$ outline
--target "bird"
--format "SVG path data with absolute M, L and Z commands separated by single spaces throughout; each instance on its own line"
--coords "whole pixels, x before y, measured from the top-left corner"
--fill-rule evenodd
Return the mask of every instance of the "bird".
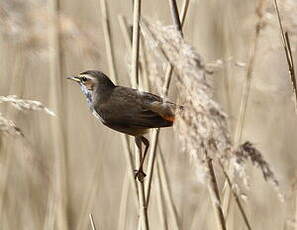
M 136 145 L 140 151 L 140 156 L 142 149 L 142 142 L 145 147 L 143 155 L 140 160 L 140 165 L 137 171 L 135 169 L 135 177 L 142 183 L 146 175 L 143 170 L 143 165 L 149 148 L 150 142 L 144 135 L 152 128 L 160 128 L 173 126 L 175 115 L 177 110 L 183 110 L 183 106 L 179 106 L 161 97 L 151 93 L 132 88 L 116 85 L 111 81 L 109 77 L 100 71 L 94 70 L 88 70 L 76 75 L 67 77 L 67 79 L 72 80 L 78 83 L 82 92 L 86 98 L 88 106 L 95 117 L 104 125 L 116 131 L 135 137 L 135 141 Z

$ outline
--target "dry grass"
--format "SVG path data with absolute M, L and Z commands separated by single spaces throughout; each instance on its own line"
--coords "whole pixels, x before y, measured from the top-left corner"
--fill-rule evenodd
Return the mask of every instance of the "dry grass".
M 239 4 L 234 0 L 223 4 L 219 1 L 152 1 L 89 1 L 82 3 L 68 0 L 34 1 L 5 0 L 0 5 L 1 92 L 0 101 L 0 229 L 175 229 L 296 229 L 296 208 L 290 199 L 296 200 L 296 189 L 291 192 L 291 182 L 296 176 L 296 117 L 293 111 L 291 97 L 296 95 L 294 60 L 296 55 L 297 27 L 296 16 L 297 3 L 293 0 L 278 1 L 278 15 L 273 11 L 273 1 L 255 0 Z M 107 73 L 117 82 L 161 94 L 172 101 L 184 105 L 185 109 L 179 112 L 174 128 L 151 132 L 151 146 L 146 171 L 148 175 L 143 184 L 134 182 L 132 171 L 137 165 L 136 155 L 132 150 L 134 140 L 103 127 L 91 116 L 79 91 L 65 82 L 64 76 L 87 69 L 99 69 Z M 229 209 L 223 209 L 221 203 L 225 180 L 230 189 L 231 204 L 234 200 L 236 205 L 228 205 Z M 277 193 L 264 180 L 271 182 L 284 196 L 284 202 L 277 201 Z M 279 22 L 281 23 L 283 37 L 279 36 Z

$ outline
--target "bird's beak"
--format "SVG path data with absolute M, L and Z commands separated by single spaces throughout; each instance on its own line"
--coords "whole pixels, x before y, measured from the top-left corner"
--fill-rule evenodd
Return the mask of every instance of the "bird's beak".
M 77 76 L 68 76 L 67 79 L 72 80 L 78 82 L 80 82 L 80 78 Z

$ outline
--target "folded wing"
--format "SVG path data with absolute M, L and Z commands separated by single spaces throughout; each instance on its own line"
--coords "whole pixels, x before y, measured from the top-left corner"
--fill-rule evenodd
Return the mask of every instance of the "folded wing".
M 96 112 L 100 115 L 107 124 L 111 123 L 118 126 L 122 127 L 133 128 L 152 128 L 165 127 L 172 126 L 174 119 L 174 113 L 176 108 L 175 104 L 168 102 L 164 102 L 162 98 L 153 94 L 130 89 L 128 95 L 125 87 L 118 87 L 110 97 L 107 103 L 103 104 L 99 108 L 95 108 Z

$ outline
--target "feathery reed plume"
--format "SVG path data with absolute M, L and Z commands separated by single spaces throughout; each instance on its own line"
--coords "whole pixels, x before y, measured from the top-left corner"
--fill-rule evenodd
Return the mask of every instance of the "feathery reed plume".
M 22 99 L 19 98 L 15 95 L 10 95 L 8 96 L 0 96 L 0 104 L 4 103 L 8 103 L 14 107 L 15 108 L 22 111 L 43 111 L 48 114 L 55 117 L 55 113 L 45 106 L 40 102 L 39 101 Z M 6 133 L 19 136 L 23 136 L 23 133 L 20 128 L 16 126 L 16 124 L 12 121 L 2 116 L 1 112 L 0 114 L 0 131 Z
M 218 105 L 212 99 L 210 83 L 205 76 L 205 69 L 200 57 L 194 52 L 190 46 L 185 43 L 180 32 L 171 27 L 158 27 L 153 28 L 155 36 L 161 44 L 162 47 L 171 64 L 177 69 L 180 75 L 177 78 L 177 86 L 181 92 L 187 95 L 179 95 L 188 99 L 184 104 L 186 109 L 180 114 L 182 119 L 177 119 L 177 128 L 186 151 L 191 152 L 195 157 L 199 157 L 199 166 L 203 162 L 203 167 L 209 177 L 209 189 L 216 216 L 219 229 L 226 229 L 226 224 L 222 209 L 217 181 L 212 162 L 215 157 L 214 154 L 222 144 L 229 148 L 229 138 L 225 135 L 226 125 L 225 114 L 220 110 Z M 200 153 L 197 152 L 193 153 L 200 146 Z M 221 129 L 223 123 L 225 129 Z M 186 79 L 186 84 L 182 81 Z M 220 115 L 217 119 L 216 115 Z M 222 151 L 225 152 L 225 147 Z M 204 131 L 199 133 L 202 129 Z M 211 148 L 214 148 L 212 152 Z
M 235 151 L 232 143 L 227 126 L 227 116 L 213 97 L 212 79 L 210 75 L 205 75 L 205 66 L 202 59 L 196 51 L 189 45 L 187 45 L 176 29 L 170 26 L 163 26 L 155 24 L 150 26 L 155 36 L 159 42 L 170 61 L 175 67 L 178 72 L 177 83 L 179 91 L 180 100 L 184 106 L 184 110 L 180 112 L 175 127 L 183 144 L 184 150 L 200 162 L 200 166 L 204 167 L 205 156 L 203 152 L 206 150 L 210 158 L 214 160 L 223 160 L 225 161 L 239 158 L 238 162 L 245 163 L 239 159 L 248 159 L 256 161 L 262 171 L 264 178 L 277 186 L 278 183 L 268 164 L 264 161 L 261 153 L 252 145 L 247 142 Z M 258 157 L 248 157 L 246 153 L 252 153 Z M 245 151 L 240 155 L 238 151 Z
M 16 126 L 16 125 L 13 121 L 6 118 L 2 116 L 1 112 L 0 115 L 0 129 L 1 133 L 5 133 L 7 134 L 19 136 L 23 136 L 23 133 L 20 128 Z
M 226 229 L 226 225 L 222 209 L 212 161 L 222 160 L 226 163 L 234 163 L 238 157 L 237 163 L 240 162 L 240 167 L 235 167 L 235 171 L 244 169 L 245 163 L 242 159 L 250 159 L 253 163 L 259 167 L 263 174 L 265 180 L 271 182 L 276 189 L 281 200 L 282 196 L 278 189 L 278 181 L 267 163 L 263 158 L 259 151 L 251 145 L 241 145 L 246 148 L 235 150 L 231 140 L 227 126 L 227 117 L 217 102 L 213 98 L 213 92 L 211 76 L 206 74 L 208 72 L 202 59 L 194 50 L 190 45 L 186 44 L 180 34 L 172 27 L 166 27 L 158 25 L 150 26 L 155 38 L 159 41 L 159 44 L 172 65 L 177 69 L 178 75 L 176 84 L 179 90 L 180 95 L 180 99 L 185 108 L 179 115 L 175 127 L 183 144 L 184 150 L 191 154 L 192 158 L 197 160 L 196 166 L 200 168 L 208 178 L 212 200 L 215 205 L 216 216 L 218 220 L 218 227 L 221 229 Z M 246 214 L 240 209 L 242 215 L 246 224 Z M 241 157 L 237 152 L 241 152 L 245 150 L 243 155 L 245 158 Z M 246 174 L 240 174 L 242 177 Z
M 23 110 L 38 111 L 43 111 L 48 114 L 52 116 L 56 116 L 54 112 L 42 104 L 41 102 L 34 100 L 19 99 L 16 95 L 10 95 L 8 96 L 0 96 L 0 104 L 3 103 L 9 103 L 14 107 L 19 110 Z
M 251 163 L 260 169 L 262 173 L 265 180 L 269 181 L 277 187 L 278 185 L 279 187 L 279 183 L 276 178 L 268 163 L 263 159 L 263 154 L 258 150 L 248 141 L 241 145 L 233 152 L 235 156 L 235 160 L 234 164 L 237 165 L 241 165 L 238 167 L 242 167 L 242 166 L 246 160 L 250 160 Z
M 185 107 L 184 111 L 180 115 L 180 119 L 177 119 L 175 128 L 176 127 L 186 150 L 191 153 L 196 152 L 198 146 L 208 150 L 208 152 L 213 153 L 221 152 L 223 156 L 226 150 L 230 148 L 231 144 L 228 130 L 226 124 L 226 115 L 217 103 L 213 100 L 212 83 L 211 78 L 206 76 L 204 65 L 201 58 L 190 45 L 186 44 L 182 38 L 173 27 L 165 27 L 158 25 L 154 25 L 152 30 L 154 33 L 170 61 L 176 68 L 178 72 L 177 85 L 181 92 L 180 99 L 183 103 Z

